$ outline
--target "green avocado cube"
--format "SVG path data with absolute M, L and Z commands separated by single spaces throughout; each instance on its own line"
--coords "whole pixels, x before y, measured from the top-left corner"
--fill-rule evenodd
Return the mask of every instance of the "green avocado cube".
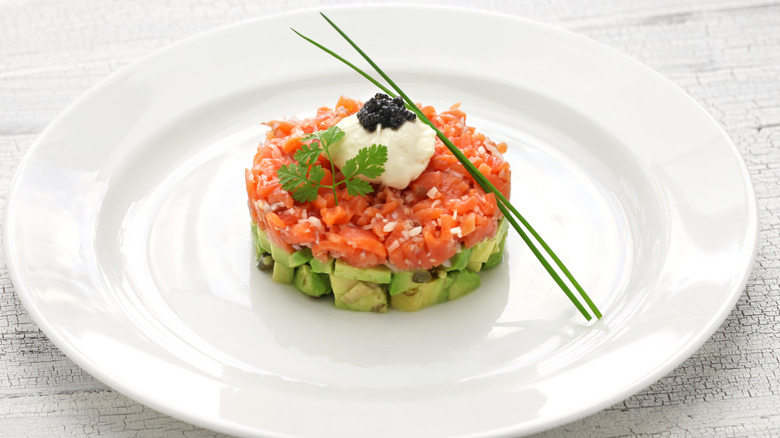
M 388 267 L 381 265 L 364 268 L 356 268 L 341 260 L 336 260 L 334 266 L 333 275 L 338 277 L 376 283 L 383 284 L 390 283 L 392 276 L 392 272 Z
M 445 277 L 445 281 L 444 285 L 445 289 L 449 289 L 455 281 L 453 277 L 455 276 L 451 275 L 448 275 Z
M 255 229 L 257 233 L 259 247 L 266 253 L 271 253 L 271 244 L 267 237 L 267 233 L 265 231 L 257 228 L 255 224 Z
M 268 251 L 263 249 L 260 243 L 260 235 L 261 231 L 252 220 L 251 225 L 251 232 L 256 259 L 261 259 Z
M 272 279 L 274 282 L 288 284 L 292 284 L 294 279 L 295 272 L 295 268 L 291 267 L 279 262 L 275 262 L 273 266 Z
M 338 297 L 342 296 L 346 293 L 359 282 L 359 280 L 347 279 L 343 278 L 330 274 L 331 286 L 335 296 Z
M 499 225 L 495 238 L 497 242 L 492 251 L 489 257 L 482 266 L 483 269 L 490 269 L 501 263 L 503 259 L 504 248 L 507 236 L 508 226 L 508 222 L 503 218 Z
M 487 261 L 483 264 L 483 269 L 489 269 L 494 267 L 501 263 L 503 259 L 504 249 L 506 237 L 506 234 L 504 234 L 498 245 L 495 246 L 494 250 L 489 257 Z
M 289 260 L 290 266 L 295 267 L 303 265 L 309 262 L 313 258 L 312 253 L 310 248 L 305 247 L 296 251 L 289 256 Z
M 461 297 L 475 290 L 480 286 L 481 282 L 479 275 L 468 270 L 461 271 L 458 271 L 450 274 L 452 277 L 453 281 L 448 291 L 448 299 L 453 300 Z
M 328 256 L 327 262 L 322 262 L 315 257 L 310 260 L 309 263 L 311 265 L 312 271 L 316 273 L 329 274 L 333 273 L 334 265 L 334 259 Z
M 488 260 L 495 244 L 494 240 L 490 239 L 479 243 L 472 248 L 471 256 L 465 268 L 474 272 L 478 272 L 482 269 L 482 264 Z
M 295 269 L 294 282 L 295 287 L 302 292 L 310 296 L 317 297 L 330 293 L 331 289 L 330 281 L 327 275 L 314 272 L 311 266 L 305 264 Z
M 495 253 L 491 254 L 487 261 L 482 265 L 482 269 L 490 269 L 500 264 L 503 259 L 503 251 L 502 251 Z
M 303 248 L 292 253 L 288 253 L 283 249 L 269 242 L 271 246 L 271 253 L 275 262 L 280 263 L 293 268 L 300 266 L 310 261 L 313 257 L 310 248 Z
M 436 278 L 415 288 L 396 295 L 391 295 L 390 300 L 391 307 L 402 311 L 411 312 L 416 311 L 429 306 L 446 301 L 448 297 L 448 292 L 445 287 L 446 281 L 446 277 L 441 278 Z
M 429 271 L 421 270 L 411 270 L 407 271 L 404 271 L 393 273 L 390 283 L 388 285 L 388 291 L 390 295 L 395 295 L 410 290 L 430 281 L 432 277 L 431 273 Z
M 334 304 L 336 308 L 355 311 L 368 311 L 380 313 L 386 313 L 388 308 L 387 296 L 385 288 L 381 285 L 374 283 L 357 280 L 338 277 L 333 274 L 330 275 L 331 284 L 334 296 Z
M 471 257 L 472 250 L 471 248 L 467 249 L 463 248 L 463 249 L 450 258 L 450 267 L 446 268 L 447 271 L 452 271 L 465 269 Z
M 493 254 L 500 252 L 499 244 L 506 236 L 508 228 L 508 222 L 506 219 L 502 219 L 498 224 L 496 232 L 492 238 L 479 243 L 473 247 L 470 259 L 466 265 L 466 269 L 476 272 L 480 271 L 491 256 Z M 494 257 L 493 266 L 499 262 L 500 262 L 500 257 L 497 262 Z
M 393 273 L 390 283 L 388 285 L 388 291 L 391 296 L 400 293 L 418 286 L 419 285 L 414 283 L 413 279 L 414 271 L 400 271 L 402 272 Z

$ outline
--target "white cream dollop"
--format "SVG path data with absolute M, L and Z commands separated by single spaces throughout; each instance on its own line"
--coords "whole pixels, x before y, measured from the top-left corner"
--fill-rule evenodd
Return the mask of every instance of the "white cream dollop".
M 370 132 L 363 127 L 358 120 L 356 114 L 343 119 L 336 125 L 346 133 L 342 140 L 334 144 L 330 150 L 334 164 L 340 168 L 344 165 L 346 161 L 356 156 L 360 149 L 376 144 L 386 145 L 388 152 L 387 161 L 384 166 L 385 171 L 377 179 L 366 179 L 374 183 L 381 183 L 397 189 L 404 189 L 424 171 L 435 151 L 435 142 L 436 134 L 434 130 L 416 118 L 412 121 L 406 121 L 398 129 L 384 128 L 379 124 L 374 132 Z

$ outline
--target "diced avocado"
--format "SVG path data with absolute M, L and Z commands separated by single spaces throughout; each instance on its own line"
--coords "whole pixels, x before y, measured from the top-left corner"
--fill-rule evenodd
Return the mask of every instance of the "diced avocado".
M 391 281 L 388 285 L 388 291 L 391 296 L 405 291 L 413 288 L 416 286 L 412 279 L 415 271 L 400 271 L 402 272 L 393 273 L 392 276 Z
M 271 253 L 274 259 L 277 264 L 281 263 L 289 267 L 295 267 L 303 265 L 313 258 L 310 248 L 303 248 L 292 253 L 288 253 L 283 249 L 269 242 L 271 249 Z
M 283 249 L 271 243 L 271 253 L 277 265 L 278 264 L 283 264 L 289 267 L 289 254 Z
M 391 296 L 391 307 L 404 311 L 411 312 L 442 302 L 447 301 L 447 290 L 445 287 L 446 277 L 441 278 L 436 278 L 427 283 L 421 285 L 416 288 L 408 290 L 402 293 Z
M 257 233 L 258 229 L 254 223 L 255 222 L 251 222 L 251 232 L 253 243 L 253 247 L 255 251 L 255 255 L 259 258 L 261 254 L 261 249 L 259 243 L 258 235 Z
M 488 259 L 483 265 L 482 269 L 489 269 L 494 267 L 499 264 L 503 259 L 503 254 L 508 228 L 508 223 L 504 218 L 500 223 L 494 239 L 496 239 L 497 243 L 494 247 Z
M 505 236 L 508 232 L 509 225 L 509 221 L 505 218 L 503 218 L 499 221 L 497 235 Z
M 259 234 L 261 231 L 252 220 L 251 225 L 251 231 L 253 243 L 253 247 L 255 251 L 256 260 L 260 260 L 267 252 L 262 247 L 260 243 L 260 239 Z
M 273 266 L 272 281 L 279 283 L 292 284 L 294 279 L 295 269 L 277 261 L 276 260 Z
M 340 302 L 346 305 L 352 305 L 357 301 L 369 295 L 374 294 L 378 289 L 366 282 L 358 281 L 358 283 L 350 289 L 344 294 L 340 298 Z
M 471 256 L 472 248 L 466 249 L 465 248 L 450 258 L 450 264 L 451 266 L 447 268 L 447 271 L 460 270 L 465 269 L 469 261 Z
M 483 265 L 483 269 L 489 269 L 494 267 L 501 263 L 503 259 L 503 254 L 504 246 L 506 238 L 506 233 L 503 237 L 495 247 L 494 250 L 488 259 Z
M 474 272 L 478 272 L 483 268 L 483 264 L 487 262 L 491 255 L 501 251 L 498 247 L 499 243 L 505 238 L 508 228 L 508 222 L 503 218 L 498 224 L 496 232 L 492 238 L 479 243 L 473 247 L 470 259 L 465 268 Z M 495 265 L 500 261 L 500 257 L 498 261 L 494 260 Z
M 313 258 L 312 253 L 310 248 L 305 247 L 296 251 L 290 255 L 289 260 L 290 266 L 295 267 L 303 265 L 309 262 Z
M 306 294 L 314 297 L 318 297 L 330 293 L 331 291 L 330 281 L 327 275 L 314 272 L 312 268 L 307 263 L 298 267 L 295 271 L 294 284 L 297 289 Z
M 338 277 L 333 274 L 330 275 L 331 284 L 334 295 L 334 303 L 336 308 L 357 311 L 369 311 L 381 313 L 387 312 L 388 307 L 386 289 L 381 285 L 375 283 Z
M 490 269 L 500 264 L 503 259 L 503 251 L 502 251 L 495 253 L 491 254 L 487 261 L 482 265 L 482 269 Z
M 388 291 L 391 295 L 395 295 L 420 286 L 420 285 L 428 282 L 433 278 L 430 272 L 423 270 L 411 270 L 409 271 L 403 271 L 392 274 L 391 280 L 388 286 Z
M 369 282 L 384 284 L 390 283 L 392 276 L 392 272 L 388 267 L 381 265 L 364 268 L 357 268 L 352 266 L 341 260 L 335 260 L 333 275 L 338 277 L 364 281 Z
M 267 253 L 271 253 L 271 244 L 267 237 L 267 233 L 265 231 L 257 228 L 255 224 L 255 228 L 257 232 L 258 242 L 259 245 L 262 250 Z
M 321 262 L 318 258 L 313 258 L 308 262 L 311 266 L 313 272 L 317 273 L 330 274 L 333 272 L 334 263 L 334 259 L 328 256 L 327 262 Z
M 494 239 L 490 239 L 473 246 L 471 256 L 465 268 L 474 272 L 478 272 L 482 269 L 482 264 L 486 262 L 490 256 L 495 243 Z
M 359 282 L 359 280 L 348 279 L 334 276 L 336 275 L 331 274 L 330 276 L 331 286 L 335 295 L 340 296 L 347 292 Z
M 450 273 L 449 276 L 454 280 L 449 288 L 448 299 L 453 300 L 465 295 L 473 291 L 479 287 L 481 282 L 479 275 L 473 272 L 466 270 Z
M 453 275 L 448 275 L 445 277 L 445 281 L 444 285 L 445 289 L 449 289 L 451 287 L 455 280 Z

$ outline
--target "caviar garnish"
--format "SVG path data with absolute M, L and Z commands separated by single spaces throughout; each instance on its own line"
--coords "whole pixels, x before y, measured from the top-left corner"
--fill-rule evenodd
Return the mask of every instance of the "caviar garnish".
M 378 124 L 381 124 L 383 128 L 397 129 L 407 121 L 412 121 L 416 119 L 416 114 L 406 109 L 403 98 L 399 97 L 392 98 L 383 93 L 377 93 L 375 96 L 368 100 L 357 114 L 357 118 L 363 128 L 370 132 L 374 132 Z

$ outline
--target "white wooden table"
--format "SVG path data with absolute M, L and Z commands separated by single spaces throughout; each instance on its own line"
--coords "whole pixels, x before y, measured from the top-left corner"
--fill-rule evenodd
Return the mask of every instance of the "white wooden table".
M 761 222 L 761 248 L 745 291 L 724 324 L 703 347 L 671 373 L 643 391 L 599 413 L 544 433 L 539 436 L 613 437 L 622 436 L 780 436 L 780 153 L 780 0 L 599 0 L 589 1 L 539 0 L 516 2 L 497 0 L 429 3 L 452 4 L 507 13 L 558 25 L 598 40 L 648 64 L 675 82 L 702 104 L 728 132 L 745 159 L 756 188 Z M 81 93 L 114 71 L 176 40 L 249 18 L 296 9 L 345 3 L 340 1 L 303 0 L 219 1 L 196 0 L 113 2 L 94 0 L 0 0 L 0 209 L 4 209 L 11 180 L 25 152 L 47 124 Z M 218 435 L 147 408 L 110 389 L 79 368 L 50 343 L 27 314 L 15 294 L 3 257 L 0 267 L 0 437 L 42 436 L 199 437 Z

